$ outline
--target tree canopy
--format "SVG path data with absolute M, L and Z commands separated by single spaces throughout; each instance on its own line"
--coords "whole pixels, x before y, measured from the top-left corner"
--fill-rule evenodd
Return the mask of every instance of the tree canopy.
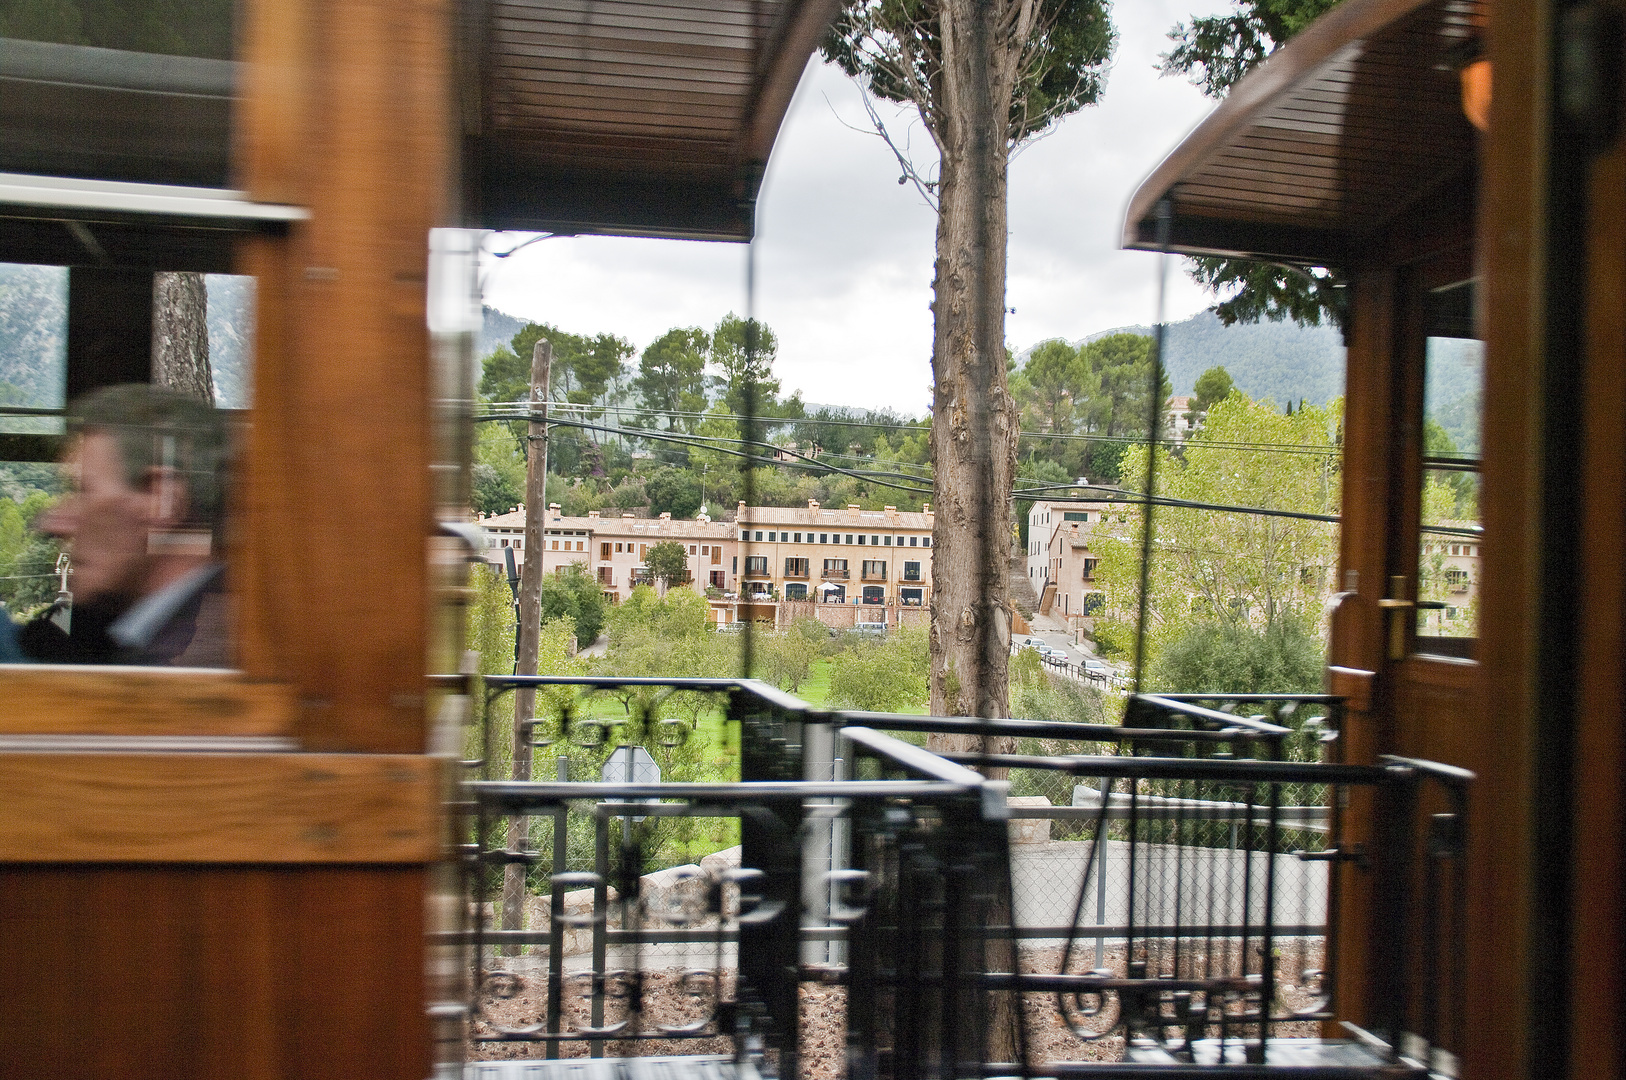
M 561 568 L 558 574 L 544 575 L 540 604 L 542 621 L 546 623 L 558 619 L 568 619 L 573 624 L 579 648 L 585 648 L 593 644 L 602 629 L 605 619 L 605 603 L 601 589 L 583 563 L 571 563 Z
M 1267 634 L 1288 622 L 1314 633 L 1320 630 L 1337 560 L 1337 525 L 1331 522 L 1159 505 L 1153 511 L 1154 533 L 1148 637 L 1152 662 L 1170 645 L 1202 626 Z M 1271 401 L 1256 402 L 1236 391 L 1210 409 L 1206 422 L 1186 441 L 1179 454 L 1158 449 L 1158 495 L 1209 504 L 1336 515 L 1340 488 L 1338 444 L 1342 411 L 1341 400 L 1283 415 Z M 1138 608 L 1141 508 L 1133 505 L 1124 507 L 1125 526 L 1118 535 L 1100 539 L 1097 575 L 1107 602 L 1097 631 L 1102 643 L 1127 650 Z M 1125 483 L 1140 486 L 1147 457 L 1139 448 L 1124 455 Z
M 683 543 L 673 540 L 664 540 L 649 546 L 643 561 L 654 578 L 666 588 L 686 582 L 689 578 L 687 549 Z
M 1205 412 L 1216 403 L 1228 397 L 1234 385 L 1232 378 L 1223 366 L 1215 366 L 1204 371 L 1195 382 L 1192 406 L 1197 412 Z
M 1016 39 L 1021 56 L 1009 98 L 1006 138 L 1010 147 L 1044 131 L 1057 120 L 1098 100 L 1116 39 L 1104 0 L 1042 0 L 1034 5 L 1012 10 L 1006 31 Z M 946 119 L 941 93 L 944 57 L 939 0 L 859 0 L 843 9 L 821 47 L 822 55 L 883 100 L 914 105 L 934 138 L 940 138 Z

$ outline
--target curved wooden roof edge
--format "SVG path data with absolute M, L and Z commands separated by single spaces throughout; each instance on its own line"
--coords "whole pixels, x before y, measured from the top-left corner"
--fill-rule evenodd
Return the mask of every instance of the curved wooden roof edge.
M 1160 250 L 1155 240 L 1142 238 L 1154 234 L 1158 202 L 1183 178 L 1252 123 L 1256 114 L 1288 93 L 1351 42 L 1366 38 L 1431 2 L 1427 0 L 1344 0 L 1268 57 L 1260 66 L 1241 79 L 1221 103 L 1154 168 L 1132 195 L 1125 217 L 1122 248 L 1140 250 Z M 1247 252 L 1229 250 L 1226 254 L 1243 255 Z
M 777 40 L 768 50 L 771 58 L 765 70 L 760 73 L 754 107 L 741 133 L 741 160 L 766 165 L 787 112 L 808 62 L 836 16 L 844 5 L 845 0 L 804 0 L 786 22 Z

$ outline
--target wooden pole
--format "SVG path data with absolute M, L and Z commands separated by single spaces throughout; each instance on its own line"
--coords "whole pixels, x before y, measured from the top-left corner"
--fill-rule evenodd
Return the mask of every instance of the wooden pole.
M 534 418 L 529 424 L 527 447 L 526 519 L 523 540 L 524 559 L 520 577 L 516 675 L 536 675 L 540 626 L 540 597 L 543 574 L 543 540 L 546 518 L 547 427 L 546 422 L 551 362 L 551 342 L 541 338 L 533 349 L 529 405 Z M 512 755 L 512 780 L 527 781 L 531 778 L 532 752 L 528 722 L 534 714 L 535 691 L 524 687 L 515 691 Z M 527 865 L 515 862 L 505 866 L 502 913 L 502 929 L 522 930 Z M 528 830 L 527 815 L 510 816 L 507 831 L 508 850 L 513 854 L 525 850 Z M 518 946 L 504 950 L 509 955 L 518 955 Z

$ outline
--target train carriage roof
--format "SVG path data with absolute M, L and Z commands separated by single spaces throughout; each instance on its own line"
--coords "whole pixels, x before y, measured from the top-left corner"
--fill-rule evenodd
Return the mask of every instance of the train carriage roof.
M 483 8 L 479 124 L 471 139 L 471 195 L 481 224 L 504 228 L 743 240 L 751 236 L 754 198 L 777 133 L 807 61 L 841 4 L 837 0 L 495 0 Z
M 796 85 L 841 0 L 474 0 L 462 8 L 454 86 L 462 129 L 461 223 L 469 226 L 574 233 L 603 233 L 739 241 L 752 237 L 757 189 Z M 230 233 L 282 225 L 301 216 L 297 208 L 266 208 L 232 190 L 232 114 L 243 65 L 229 55 L 229 26 L 191 57 L 0 36 L 0 261 L 56 261 L 63 257 L 63 222 L 94 226 L 95 236 L 81 255 L 99 263 L 222 270 L 229 262 Z
M 1130 202 L 1123 240 L 1124 247 L 1202 255 L 1241 256 L 1308 265 L 1343 265 L 1361 240 L 1437 210 L 1442 200 L 1460 202 L 1474 167 L 1474 133 L 1462 110 L 1459 70 L 1475 56 L 1486 5 L 1482 0 L 1343 0 L 1236 84 L 1226 99 L 1146 178 Z M 1159 206 L 1166 197 L 1171 211 L 1166 245 L 1159 244 Z

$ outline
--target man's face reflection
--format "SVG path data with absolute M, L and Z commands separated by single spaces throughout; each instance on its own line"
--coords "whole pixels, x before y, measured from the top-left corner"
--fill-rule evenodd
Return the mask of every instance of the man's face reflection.
M 69 544 L 73 569 L 70 587 L 77 602 L 113 595 L 137 596 L 143 593 L 148 567 L 148 542 L 155 515 L 154 494 L 128 486 L 117 443 L 112 435 L 92 430 L 81 436 L 64 462 L 64 473 L 71 492 L 39 518 L 38 529 Z

